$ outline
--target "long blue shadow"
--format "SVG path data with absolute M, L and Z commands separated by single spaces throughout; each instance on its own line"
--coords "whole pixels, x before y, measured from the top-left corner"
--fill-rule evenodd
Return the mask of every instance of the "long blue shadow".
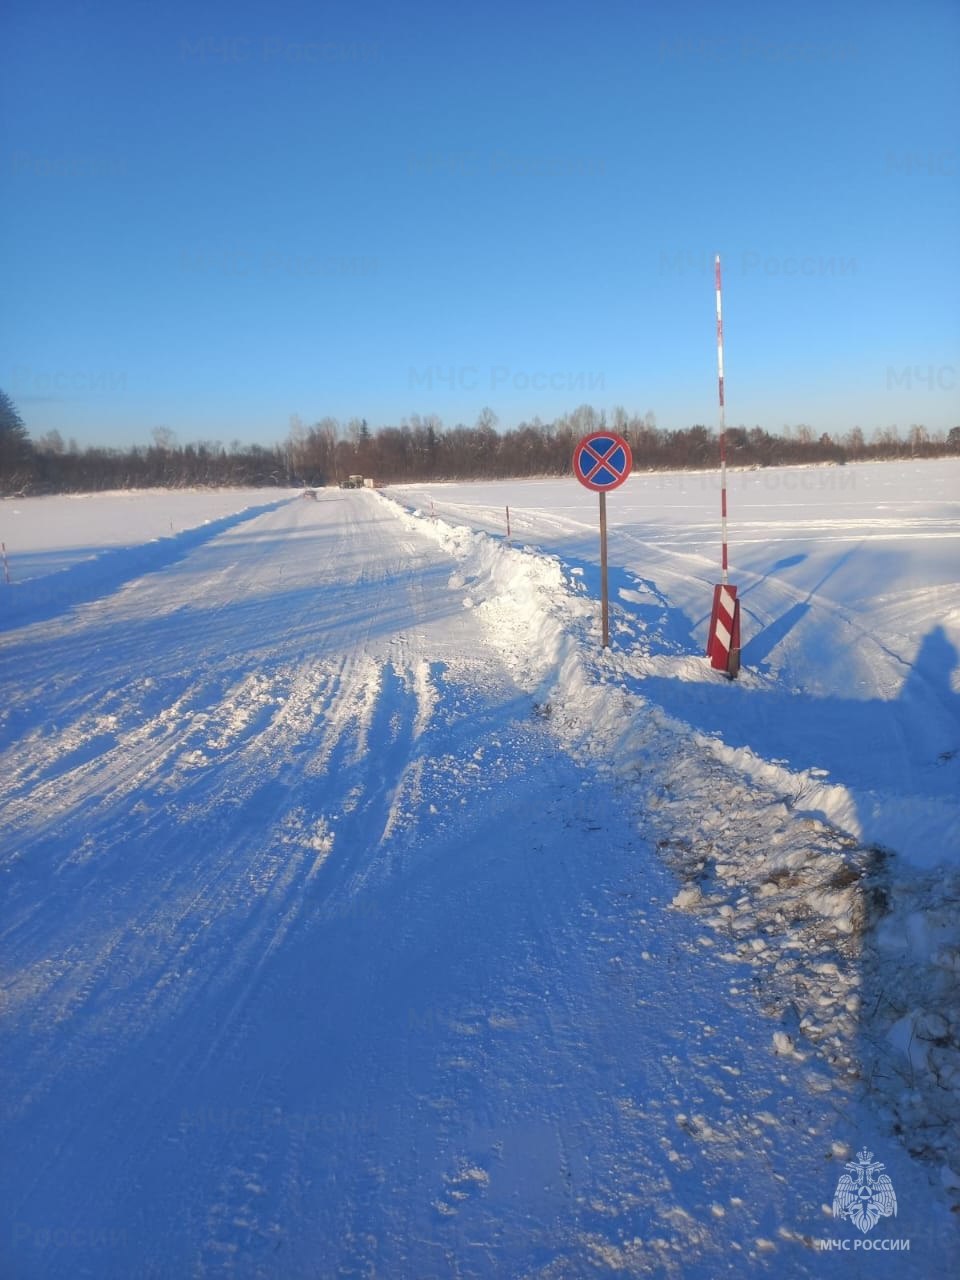
M 782 558 L 772 565 L 750 586 L 740 593 L 741 599 L 758 589 L 770 577 L 787 569 L 793 568 L 806 561 L 808 557 L 806 553 L 799 553 L 794 555 Z
M 835 561 L 819 581 L 812 587 L 804 600 L 793 604 L 777 619 L 748 640 L 742 650 L 742 663 L 747 666 L 760 667 L 773 651 L 809 612 L 810 603 L 828 580 L 844 566 L 859 550 L 862 543 L 844 553 Z M 740 595 L 741 600 L 775 573 L 781 570 L 794 567 L 807 559 L 804 553 L 780 559 L 766 571 L 761 578 Z
M 294 499 L 286 497 L 277 501 L 253 507 L 172 536 L 137 545 L 102 550 L 91 559 L 82 561 L 42 579 L 34 579 L 7 587 L 0 620 L 0 631 L 7 631 L 60 616 L 78 605 L 92 602 L 112 593 L 133 580 L 164 569 L 182 560 L 194 550 L 229 530 L 275 510 Z
M 748 747 L 765 758 L 782 760 L 793 770 L 823 769 L 832 781 L 858 789 L 872 790 L 885 784 L 877 775 L 877 756 L 889 751 L 891 771 L 906 749 L 903 736 L 905 727 L 917 746 L 910 785 L 914 793 L 933 797 L 954 795 L 960 787 L 960 696 L 952 690 L 951 678 L 960 657 L 942 627 L 937 626 L 924 638 L 897 699 L 811 698 L 809 694 L 760 690 L 745 685 L 707 682 L 696 684 L 658 676 L 645 677 L 637 686 L 645 697 L 697 729 L 719 737 L 730 747 Z
M 807 600 L 791 605 L 783 615 L 750 639 L 741 651 L 741 659 L 744 666 L 753 667 L 760 667 L 774 650 L 806 615 L 811 607 Z
M 695 624 L 684 611 L 673 605 L 652 579 L 644 578 L 630 570 L 611 565 L 608 569 L 608 587 L 612 618 L 617 619 L 617 610 L 629 628 L 634 627 L 643 635 L 646 649 L 653 654 L 686 655 L 700 653 L 701 647 L 694 635 Z M 601 595 L 601 570 L 599 565 L 590 560 L 572 557 L 564 549 L 559 558 L 591 597 L 599 599 Z M 616 643 L 616 630 L 612 641 Z

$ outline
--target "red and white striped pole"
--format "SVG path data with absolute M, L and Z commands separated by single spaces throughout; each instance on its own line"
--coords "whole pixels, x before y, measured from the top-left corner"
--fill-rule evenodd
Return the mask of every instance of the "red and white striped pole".
M 732 678 L 736 677 L 740 664 L 740 603 L 737 597 L 737 587 L 728 584 L 728 557 L 725 411 L 723 345 L 721 258 L 717 254 L 715 261 L 716 315 L 719 407 L 721 486 L 721 537 L 722 541 L 721 584 L 715 586 L 707 649 L 712 668 L 723 671 Z
M 723 584 L 727 584 L 728 576 L 726 457 L 724 378 L 721 262 L 718 254 L 715 260 L 716 314 L 720 442 L 721 484 L 722 579 Z

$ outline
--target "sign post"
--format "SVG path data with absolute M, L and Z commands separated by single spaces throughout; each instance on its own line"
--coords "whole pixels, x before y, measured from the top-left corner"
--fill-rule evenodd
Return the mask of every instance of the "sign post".
M 609 615 L 608 592 L 607 539 L 606 492 L 600 490 L 599 497 L 601 557 L 602 634 L 602 648 L 609 647 Z
M 608 590 L 606 493 L 624 483 L 632 472 L 632 455 L 629 444 L 623 436 L 601 430 L 583 438 L 576 447 L 573 457 L 573 472 L 580 483 L 599 494 L 601 569 L 602 629 L 602 648 L 609 647 L 609 615 Z

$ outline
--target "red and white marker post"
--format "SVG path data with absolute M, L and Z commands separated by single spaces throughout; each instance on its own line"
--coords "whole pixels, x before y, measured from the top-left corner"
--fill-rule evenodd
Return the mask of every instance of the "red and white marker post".
M 728 583 L 727 499 L 724 377 L 721 264 L 719 254 L 715 260 L 716 311 L 720 441 L 722 570 L 721 583 L 715 586 L 707 648 L 707 653 L 713 669 L 724 671 L 730 678 L 735 678 L 740 669 L 740 603 L 737 597 L 737 587 Z

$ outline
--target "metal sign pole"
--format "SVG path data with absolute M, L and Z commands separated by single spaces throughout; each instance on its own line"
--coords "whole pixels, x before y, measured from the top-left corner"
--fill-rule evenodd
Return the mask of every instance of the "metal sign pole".
M 600 527 L 601 559 L 602 626 L 602 648 L 609 647 L 609 616 L 608 593 L 607 538 L 606 493 L 602 490 L 599 494 Z
M 599 495 L 601 562 L 602 646 L 609 647 L 609 621 L 606 492 L 625 483 L 632 472 L 632 455 L 629 444 L 625 438 L 613 432 L 597 431 L 581 439 L 573 454 L 573 471 L 579 482 Z

